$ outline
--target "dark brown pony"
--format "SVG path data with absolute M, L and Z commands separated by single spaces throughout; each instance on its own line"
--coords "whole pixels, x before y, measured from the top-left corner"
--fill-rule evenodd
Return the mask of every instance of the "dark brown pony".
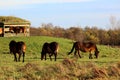
M 26 28 L 24 27 L 10 27 L 9 30 L 11 33 L 16 33 L 16 35 L 19 33 L 24 33 L 25 36 L 26 34 Z
M 24 61 L 25 53 L 26 47 L 25 43 L 22 41 L 17 42 L 13 40 L 11 41 L 10 41 L 9 45 L 10 53 L 13 53 L 14 55 L 14 61 L 16 61 L 17 62 L 18 60 L 19 62 L 22 54 L 23 56 L 23 63 Z M 17 56 L 16 57 L 17 52 L 19 56 L 18 59 L 17 61 Z
M 89 52 L 89 59 L 90 59 L 94 58 L 92 57 L 93 51 L 96 58 L 98 58 L 99 52 L 97 48 L 96 44 L 95 44 L 91 42 L 78 42 L 80 41 L 74 43 L 72 48 L 70 52 L 69 51 L 68 55 L 72 53 L 75 47 L 75 50 L 74 55 L 76 56 L 77 51 L 79 56 L 81 59 L 81 56 L 79 50 L 83 52 Z
M 46 55 L 48 52 L 50 59 L 51 60 L 52 60 L 51 56 L 54 55 L 55 57 L 55 62 L 57 57 L 59 46 L 57 42 L 55 42 L 47 43 L 47 42 L 43 44 L 41 55 L 41 60 L 43 60 L 45 56 L 45 61 L 46 59 Z

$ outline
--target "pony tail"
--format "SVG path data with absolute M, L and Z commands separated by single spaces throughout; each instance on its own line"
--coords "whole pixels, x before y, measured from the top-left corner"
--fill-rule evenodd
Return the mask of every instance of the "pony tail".
M 68 55 L 72 53 L 74 49 L 75 45 L 75 43 L 74 43 L 72 48 L 70 52 L 69 51 Z

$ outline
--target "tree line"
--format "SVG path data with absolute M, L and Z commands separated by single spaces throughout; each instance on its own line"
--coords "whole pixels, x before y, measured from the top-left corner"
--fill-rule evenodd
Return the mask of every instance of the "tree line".
M 84 27 L 86 28 L 81 28 L 80 26 L 76 27 L 71 27 L 67 29 L 62 28 L 58 26 L 54 26 L 50 23 L 46 24 L 42 24 L 41 27 L 35 28 L 36 27 L 31 27 L 30 31 L 30 35 L 33 36 L 46 36 L 59 37 L 71 39 L 77 41 L 92 41 L 98 44 L 111 45 L 120 45 L 120 29 L 111 29 L 107 30 L 103 29 L 99 29 L 96 27 L 91 27 L 91 28 L 88 26 Z

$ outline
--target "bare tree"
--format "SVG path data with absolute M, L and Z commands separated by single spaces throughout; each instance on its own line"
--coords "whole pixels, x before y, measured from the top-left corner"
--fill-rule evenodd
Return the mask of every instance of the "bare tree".
M 116 29 L 120 29 L 120 20 L 117 20 L 115 16 L 111 16 L 109 20 L 110 20 L 110 29 L 115 30 Z

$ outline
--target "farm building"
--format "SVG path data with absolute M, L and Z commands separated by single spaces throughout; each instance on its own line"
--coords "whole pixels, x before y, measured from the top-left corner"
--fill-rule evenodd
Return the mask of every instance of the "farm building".
M 29 36 L 30 34 L 30 22 L 24 19 L 18 18 L 19 17 L 7 16 L 0 16 L 0 37 L 5 37 L 18 36 Z

